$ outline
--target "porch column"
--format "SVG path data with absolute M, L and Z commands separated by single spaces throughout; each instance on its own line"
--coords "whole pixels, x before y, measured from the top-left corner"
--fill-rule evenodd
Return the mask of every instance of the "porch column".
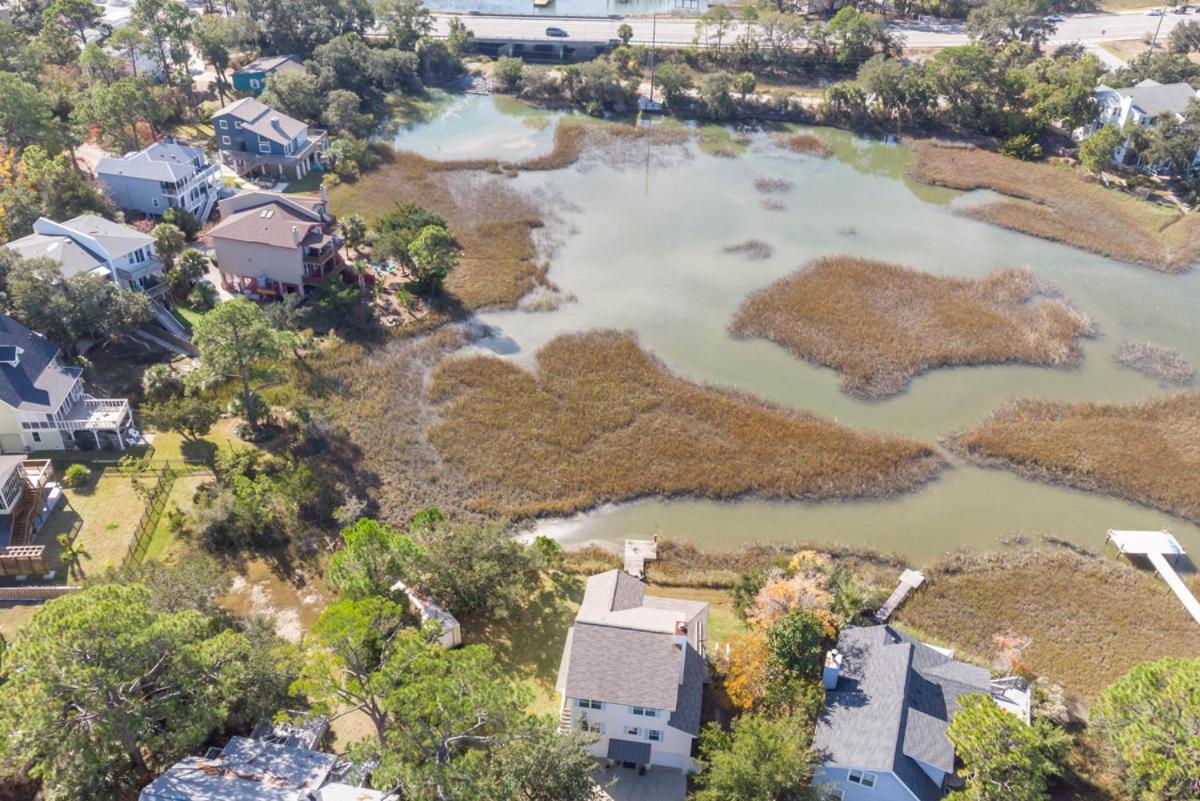
M 125 446 L 120 427 L 118 426 L 116 430 L 117 437 L 119 446 L 118 450 L 124 450 Z

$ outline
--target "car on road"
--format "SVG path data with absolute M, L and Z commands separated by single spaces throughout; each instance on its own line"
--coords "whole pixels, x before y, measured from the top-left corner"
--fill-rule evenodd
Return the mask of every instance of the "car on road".
M 1146 15 L 1156 17 L 1158 16 L 1162 16 L 1164 12 L 1162 8 L 1151 9 Z
M 1059 14 L 1056 14 L 1046 17 L 1046 21 L 1057 23 L 1061 23 L 1065 21 L 1065 17 Z
M 545 35 L 549 37 L 554 37 L 563 38 L 568 37 L 568 33 L 562 28 L 550 26 L 545 29 Z

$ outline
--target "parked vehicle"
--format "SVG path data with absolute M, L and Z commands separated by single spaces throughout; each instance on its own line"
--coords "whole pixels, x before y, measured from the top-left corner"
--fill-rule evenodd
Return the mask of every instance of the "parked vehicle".
M 568 33 L 562 28 L 552 26 L 545 29 L 545 35 L 549 37 L 565 38 L 568 37 Z

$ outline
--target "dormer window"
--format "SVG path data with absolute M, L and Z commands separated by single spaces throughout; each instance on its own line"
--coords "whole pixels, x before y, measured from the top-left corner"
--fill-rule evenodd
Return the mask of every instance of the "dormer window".
M 0 346 L 0 363 L 12 367 L 18 366 L 20 362 L 20 356 L 23 352 L 22 348 L 15 346 Z

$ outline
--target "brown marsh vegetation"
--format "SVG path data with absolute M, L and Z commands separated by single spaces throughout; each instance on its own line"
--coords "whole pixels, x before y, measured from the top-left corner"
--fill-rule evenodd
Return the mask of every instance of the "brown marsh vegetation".
M 1187 392 L 1137 403 L 1072 403 L 1031 400 L 1012 401 L 973 428 L 946 437 L 947 446 L 973 460 L 987 465 L 1004 466 L 1030 478 L 1123 497 L 1200 523 L 1200 396 L 1200 392 Z
M 824 159 L 830 157 L 833 153 L 833 148 L 820 138 L 811 134 L 800 133 L 796 134 L 783 135 L 776 138 L 776 142 L 781 146 L 792 151 Z
M 1088 700 L 1139 662 L 1149 658 L 1200 656 L 1200 631 L 1175 598 L 1151 572 L 1114 559 L 1065 548 L 1042 547 L 1004 553 L 954 554 L 941 558 L 926 570 L 929 580 L 897 613 L 898 620 L 927 636 L 989 660 L 999 657 L 1004 641 L 1021 640 L 1016 666 L 1043 676 Z
M 855 431 L 819 418 L 786 410 L 734 392 L 694 385 L 670 373 L 630 336 L 612 331 L 558 337 L 538 351 L 536 372 L 532 373 L 497 357 L 477 356 L 445 360 L 434 374 L 430 399 L 442 405 L 442 419 L 428 433 L 446 463 L 470 480 L 472 506 L 481 512 L 513 516 L 568 513 L 602 503 L 652 495 L 687 495 L 729 499 L 747 494 L 773 498 L 822 499 L 884 495 L 912 489 L 936 475 L 945 464 L 931 447 L 910 439 Z
M 887 397 L 903 391 L 914 376 L 936 367 L 1008 363 L 1060 366 L 1076 365 L 1081 357 L 1077 337 L 1090 335 L 1092 328 L 1088 318 L 1059 299 L 1033 299 L 1049 290 L 1027 269 L 1001 269 L 980 280 L 937 276 L 888 263 L 843 256 L 822 258 L 748 297 L 730 326 L 735 335 L 763 337 L 775 341 L 802 358 L 836 369 L 842 376 L 844 392 L 869 399 Z
M 989 189 L 1008 197 L 962 210 L 964 214 L 1025 233 L 1060 242 L 1109 257 L 1132 262 L 1163 271 L 1176 272 L 1187 270 L 1200 255 L 1200 214 L 1183 214 L 1118 192 L 1088 180 L 1068 166 L 1023 162 L 970 146 L 930 140 L 910 140 L 906 142 L 915 155 L 909 172 L 919 181 L 960 190 Z
M 774 253 L 774 248 L 767 242 L 756 239 L 748 239 L 741 242 L 723 247 L 723 251 L 728 254 L 741 256 L 748 261 L 761 261 L 771 258 Z
M 1179 354 L 1160 344 L 1151 342 L 1129 342 L 1122 345 L 1113 356 L 1114 361 L 1118 364 L 1137 371 L 1166 385 L 1184 386 L 1192 382 L 1196 370 Z

